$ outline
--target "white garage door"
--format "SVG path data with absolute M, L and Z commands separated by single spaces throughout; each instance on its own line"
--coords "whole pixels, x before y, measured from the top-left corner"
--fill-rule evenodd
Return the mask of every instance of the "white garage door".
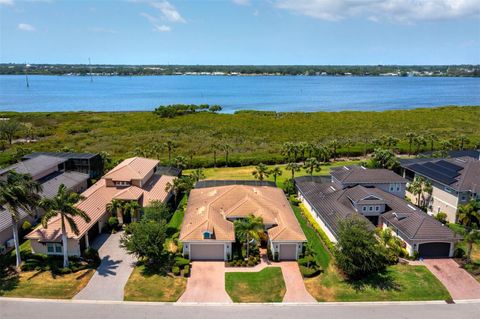
M 191 244 L 190 249 L 190 258 L 193 260 L 224 260 L 224 244 Z
M 296 260 L 296 244 L 281 244 L 280 247 L 280 255 L 279 253 L 280 260 Z

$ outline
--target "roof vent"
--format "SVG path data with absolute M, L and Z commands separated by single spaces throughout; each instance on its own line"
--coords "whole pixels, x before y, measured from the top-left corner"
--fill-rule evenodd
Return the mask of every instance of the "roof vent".
M 398 213 L 394 212 L 393 215 L 396 219 L 400 221 L 401 220 L 405 219 L 405 218 L 409 215 L 404 213 L 402 214 L 403 213 Z
M 367 170 L 367 168 L 363 166 L 360 166 L 361 169 L 366 170 Z
M 408 207 L 415 211 L 417 209 L 414 207 L 410 204 L 408 204 Z
M 346 166 L 342 167 L 347 170 L 351 170 Z

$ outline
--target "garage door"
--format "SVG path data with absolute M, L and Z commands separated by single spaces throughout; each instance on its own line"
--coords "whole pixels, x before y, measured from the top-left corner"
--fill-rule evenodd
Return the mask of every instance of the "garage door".
M 280 260 L 296 260 L 296 244 L 281 244 L 280 247 L 280 255 L 279 253 Z
M 424 244 L 420 244 L 419 249 L 419 256 L 422 257 L 447 257 L 449 256 L 450 248 L 450 243 L 426 243 Z
M 190 249 L 190 258 L 193 260 L 224 260 L 224 244 L 191 244 Z

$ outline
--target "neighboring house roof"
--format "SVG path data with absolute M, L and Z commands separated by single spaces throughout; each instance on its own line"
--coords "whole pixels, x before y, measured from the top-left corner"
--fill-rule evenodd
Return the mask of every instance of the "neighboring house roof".
M 448 151 L 447 153 L 447 157 L 449 158 L 470 157 L 479 160 L 480 158 L 480 150 L 454 150 L 452 151 Z M 428 151 L 430 152 L 426 152 L 419 154 L 419 156 L 426 157 L 431 157 L 433 156 L 435 152 Z
M 172 183 L 176 176 L 171 176 L 154 174 L 148 181 L 145 186 L 141 188 L 134 186 L 125 187 L 107 186 L 106 179 L 102 177 L 99 181 L 82 193 L 83 200 L 75 205 L 87 214 L 91 219 L 90 223 L 86 223 L 81 217 L 75 217 L 75 221 L 79 230 L 79 235 L 74 234 L 67 224 L 67 233 L 68 237 L 77 239 L 82 237 L 106 212 L 106 207 L 113 199 L 126 200 L 139 200 L 141 206 L 145 207 L 154 201 L 159 201 L 163 202 L 168 199 L 170 192 L 165 191 L 167 183 Z M 61 224 L 58 218 L 51 221 L 46 229 L 42 227 L 37 228 L 25 237 L 29 239 L 35 239 L 41 241 L 59 241 L 61 235 L 59 231 Z M 125 163 L 120 163 L 119 166 L 124 167 L 128 167 Z M 144 161 L 140 161 L 149 165 L 152 162 Z M 131 159 L 127 159 L 127 163 L 131 163 Z M 126 176 L 128 181 L 133 178 Z M 127 168 L 124 173 L 130 171 Z M 113 170 L 118 171 L 116 166 Z M 131 174 L 136 176 L 136 172 Z
M 86 174 L 75 172 L 55 172 L 39 180 L 38 181 L 42 187 L 42 191 L 40 195 L 47 198 L 51 198 L 57 194 L 59 186 L 63 184 L 69 189 L 73 189 L 82 183 L 88 180 L 89 176 Z M 9 213 L 0 210 L 0 231 L 2 231 L 10 227 L 11 227 L 11 218 Z M 19 212 L 20 220 L 26 218 L 29 214 L 23 210 Z
M 263 218 L 263 223 L 275 226 L 267 230 L 271 241 L 306 241 L 306 238 L 282 190 L 278 188 L 269 186 L 231 185 L 199 188 L 191 190 L 179 239 L 185 241 L 204 240 L 203 235 L 205 231 L 212 232 L 215 240 L 235 241 L 234 223 L 228 219 L 233 219 L 246 217 L 251 214 Z
M 55 157 L 42 155 L 34 158 L 19 162 L 15 164 L 9 166 L 0 170 L 0 176 L 12 170 L 22 174 L 29 174 L 35 177 L 37 175 L 53 167 L 55 167 L 62 163 L 66 162 L 66 159 Z
M 331 169 L 331 176 L 342 183 L 347 184 L 351 184 L 392 183 L 407 183 L 407 180 L 390 170 L 384 169 L 369 169 L 362 166 L 345 166 L 341 167 L 335 167 Z
M 378 188 L 373 187 L 369 188 L 359 185 L 353 187 L 335 191 L 331 191 L 331 182 L 324 185 L 309 181 L 299 182 L 296 181 L 296 187 L 329 227 L 334 235 L 338 236 L 341 221 L 347 218 L 356 218 L 367 220 L 364 216 L 356 211 L 354 207 L 354 202 L 363 198 L 372 198 L 372 204 L 376 204 L 381 203 L 386 205 L 386 212 L 379 216 L 391 222 L 410 239 L 450 240 L 456 238 L 455 233 L 433 218 L 405 200 Z M 397 222 L 395 219 L 397 215 L 401 219 Z M 320 190 L 328 190 L 325 193 Z M 378 202 L 374 198 L 380 199 Z
M 475 193 L 480 192 L 480 161 L 470 157 L 460 157 L 462 158 L 439 159 L 433 159 L 411 162 L 404 162 L 400 165 L 404 168 L 412 171 L 419 175 L 448 186 L 457 191 L 469 191 Z
M 68 159 L 90 159 L 98 155 L 99 154 L 93 153 L 86 153 L 66 152 L 33 152 L 33 153 L 23 156 L 22 159 L 29 159 L 44 155 L 49 156 L 58 157 Z
M 158 165 L 159 161 L 157 160 L 150 159 L 138 157 L 133 157 L 135 158 L 130 158 L 123 161 L 105 175 L 104 178 L 109 179 L 116 181 L 129 181 L 133 179 L 137 180 L 139 179 L 143 179 L 152 169 Z

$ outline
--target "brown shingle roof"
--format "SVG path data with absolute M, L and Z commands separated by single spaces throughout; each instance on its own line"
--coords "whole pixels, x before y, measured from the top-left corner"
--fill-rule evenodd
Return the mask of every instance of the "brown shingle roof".
M 203 240 L 203 232 L 207 230 L 213 232 L 215 240 L 235 241 L 235 237 L 233 223 L 227 219 L 241 218 L 253 214 L 263 218 L 265 224 L 271 224 L 276 225 L 268 230 L 270 239 L 278 241 L 284 240 L 289 241 L 307 241 L 282 190 L 275 187 L 263 186 L 230 185 L 224 186 L 194 189 L 190 194 L 179 239 L 183 241 L 196 240 Z

